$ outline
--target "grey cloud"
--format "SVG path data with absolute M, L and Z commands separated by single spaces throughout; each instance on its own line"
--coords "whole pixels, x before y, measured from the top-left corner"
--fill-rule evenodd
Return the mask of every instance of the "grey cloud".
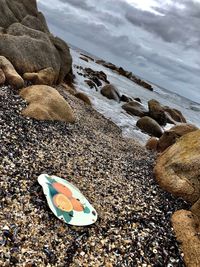
M 176 5 L 165 5 L 163 0 L 161 8 L 154 9 L 163 16 L 139 9 L 129 4 L 124 0 L 118 0 L 116 6 L 116 0 L 99 0 L 97 9 L 97 0 L 50 0 L 51 4 L 54 1 L 56 7 L 44 0 L 40 0 L 39 7 L 44 13 L 50 26 L 56 35 L 58 34 L 68 42 L 87 51 L 132 71 L 137 75 L 159 84 L 164 87 L 177 92 L 181 92 L 188 97 L 193 97 L 192 92 L 197 96 L 200 82 L 199 73 L 200 73 L 199 48 L 199 20 L 197 17 L 199 5 L 190 7 L 187 0 L 179 1 L 174 1 Z M 186 7 L 181 12 L 179 8 L 180 2 Z
M 199 30 L 200 16 L 198 17 L 200 13 L 200 3 L 194 3 L 191 1 L 174 1 L 177 3 L 182 4 L 184 8 L 181 9 L 176 6 L 165 6 L 158 8 L 154 9 L 161 14 L 159 15 L 155 13 L 140 10 L 133 7 L 127 11 L 126 16 L 127 20 L 134 25 L 138 26 L 146 30 L 163 39 L 164 41 L 173 43 L 173 42 L 182 44 L 187 48 L 197 47 L 200 43 L 200 34 Z
M 86 0 L 58 0 L 63 3 L 72 5 L 72 6 L 76 7 L 90 11 L 94 9 L 95 7 L 87 3 L 89 2 Z

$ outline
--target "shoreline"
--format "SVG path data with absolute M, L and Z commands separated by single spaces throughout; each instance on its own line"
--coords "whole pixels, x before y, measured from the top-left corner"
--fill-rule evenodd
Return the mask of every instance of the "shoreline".
M 188 206 L 185 202 L 163 191 L 154 180 L 152 171 L 155 159 L 153 154 L 147 151 L 133 140 L 123 138 L 119 127 L 92 108 L 87 106 L 81 101 L 59 87 L 58 90 L 66 99 L 75 112 L 77 120 L 74 125 L 58 122 L 44 122 L 22 117 L 20 113 L 25 103 L 11 87 L 4 87 L 5 91 L 0 88 L 3 111 L 1 119 L 3 124 L 1 143 L 2 151 L 1 176 L 1 203 L 0 222 L 1 236 L 3 227 L 7 226 L 10 232 L 10 236 L 1 240 L 6 242 L 1 249 L 1 256 L 0 260 L 1 266 L 50 266 L 151 266 L 160 265 L 184 266 L 181 252 L 171 227 L 170 218 L 174 211 Z M 45 172 L 62 177 L 75 184 L 88 199 L 98 212 L 99 218 L 95 225 L 88 227 L 71 227 L 56 219 L 47 206 L 46 200 L 37 181 L 38 175 Z

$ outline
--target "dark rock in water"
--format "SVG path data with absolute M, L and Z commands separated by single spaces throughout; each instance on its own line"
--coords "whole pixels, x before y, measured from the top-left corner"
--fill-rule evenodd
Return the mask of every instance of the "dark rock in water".
M 165 112 L 163 108 L 157 100 L 153 99 L 148 102 L 149 110 L 149 116 L 155 120 L 161 125 L 166 125 L 167 122 L 167 118 Z
M 102 82 L 96 77 L 92 77 L 91 79 L 98 87 L 101 86 L 102 86 Z
M 120 99 L 122 102 L 128 102 L 132 101 L 132 98 L 129 97 L 123 94 Z
M 18 73 L 21 74 L 33 72 L 37 72 L 41 70 L 49 67 L 53 68 L 56 74 L 56 82 L 61 82 L 70 71 L 72 67 L 72 60 L 68 46 L 64 41 L 50 34 L 43 15 L 37 10 L 36 0 L 28 1 L 8 1 L 0 0 L 0 26 L 6 29 L 6 33 L 0 33 L 0 55 L 4 56 L 11 62 Z
M 191 110 L 199 112 L 200 110 L 200 105 L 190 105 L 190 108 Z
M 148 111 L 142 104 L 136 101 L 132 101 L 130 102 L 129 102 L 123 105 L 122 108 L 128 112 L 129 114 L 137 116 L 142 117 L 146 115 L 147 115 Z
M 139 128 L 143 131 L 150 135 L 157 137 L 161 137 L 163 133 L 163 130 L 157 122 L 153 119 L 147 116 L 143 117 L 137 121 L 136 126 Z
M 165 106 L 163 108 L 164 112 L 165 111 L 170 115 L 173 120 L 177 122 L 186 123 L 186 120 L 183 115 L 179 110 L 175 109 Z
M 111 85 L 108 85 L 104 86 L 101 90 L 101 94 L 109 99 L 112 99 L 118 102 L 120 102 L 120 95 L 116 87 L 115 86 L 110 84 Z
M 87 58 L 83 57 L 79 57 L 80 59 L 86 62 L 90 62 L 89 61 Z
M 85 68 L 84 71 L 85 75 L 95 83 L 98 87 L 102 85 L 102 82 L 100 80 L 104 81 L 104 82 L 109 84 L 109 81 L 107 79 L 107 75 L 102 71 L 94 71 L 93 69 L 89 68 Z
M 79 54 L 85 58 L 88 58 L 89 60 L 94 61 L 94 59 L 92 57 L 82 53 Z
M 129 78 L 137 84 L 145 88 L 146 89 L 151 90 L 149 91 L 153 91 L 153 87 L 148 83 L 133 75 L 131 76 L 133 77 Z
M 89 80 L 84 80 L 84 81 L 91 89 L 94 88 L 97 90 L 97 86 L 96 85 L 93 81 Z
M 135 101 L 142 103 L 141 99 L 139 98 L 134 98 Z

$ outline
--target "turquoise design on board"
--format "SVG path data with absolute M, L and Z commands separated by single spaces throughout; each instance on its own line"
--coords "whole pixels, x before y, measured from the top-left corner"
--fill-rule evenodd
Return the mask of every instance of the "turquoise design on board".
M 88 201 L 74 185 L 63 179 L 59 177 L 55 176 L 50 176 L 46 174 L 43 174 L 38 177 L 38 181 L 42 187 L 48 203 L 49 207 L 56 217 L 68 224 L 80 226 L 89 225 L 95 223 L 97 219 L 97 213 Z

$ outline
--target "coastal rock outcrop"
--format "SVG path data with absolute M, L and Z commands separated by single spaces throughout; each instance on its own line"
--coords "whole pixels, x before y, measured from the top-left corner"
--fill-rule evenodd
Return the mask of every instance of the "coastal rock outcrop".
M 186 119 L 185 118 L 181 112 L 179 110 L 175 109 L 165 106 L 164 105 L 163 109 L 166 113 L 170 115 L 170 116 L 174 121 L 182 123 L 186 123 Z M 169 121 L 168 121 L 169 123 L 171 122 Z
M 196 219 L 190 211 L 183 210 L 179 210 L 174 213 L 172 217 L 172 224 L 177 238 L 181 245 L 184 255 L 184 260 L 187 267 L 196 267 L 200 266 L 200 239 L 198 234 L 200 230 L 200 221 L 197 221 Z
M 137 121 L 136 126 L 142 130 L 143 131 L 149 134 L 150 135 L 157 137 L 161 137 L 163 133 L 163 129 L 161 127 L 155 120 L 147 116 L 145 116 L 141 118 Z
M 129 113 L 131 115 L 142 117 L 146 115 L 147 115 L 148 111 L 140 102 L 136 101 L 133 100 L 133 101 L 127 103 L 122 106 L 123 109 L 127 111 L 127 113 Z
M 174 126 L 169 130 L 164 132 L 164 133 L 159 140 L 158 145 L 158 151 L 161 152 L 162 152 L 170 146 L 174 144 L 180 137 L 188 133 L 198 130 L 198 129 L 195 125 L 184 123 L 182 123 L 175 126 Z
M 101 90 L 101 94 L 109 99 L 116 100 L 114 101 L 120 102 L 120 95 L 117 89 L 114 85 L 109 84 L 109 85 L 104 86 Z
M 72 109 L 71 108 L 64 98 L 59 94 L 57 90 L 51 87 L 44 85 L 35 85 L 22 89 L 20 92 L 20 96 L 25 99 L 28 103 L 29 104 L 22 112 L 23 116 L 34 118 L 40 120 L 51 120 L 64 121 L 70 123 L 74 123 L 75 121 L 75 116 Z
M 37 5 L 35 0 L 30 1 L 0 0 L 0 25 L 4 30 L 0 32 L 0 55 L 6 57 L 12 64 L 18 73 L 22 75 L 25 73 L 35 73 L 47 68 L 53 68 L 55 74 L 55 82 L 57 83 L 61 82 L 70 71 L 72 67 L 72 60 L 69 49 L 66 43 L 59 38 L 53 36 L 49 31 L 44 17 L 37 9 Z
M 167 118 L 165 112 L 162 107 L 160 103 L 157 100 L 153 99 L 149 101 L 148 100 L 149 112 L 149 116 L 155 120 L 161 125 L 166 125 L 167 121 Z
M 0 69 L 3 71 L 4 75 L 4 77 L 2 73 L 2 82 L 6 80 L 8 84 L 12 85 L 13 87 L 18 89 L 23 87 L 24 85 L 24 81 L 21 76 L 17 73 L 15 69 L 9 60 L 3 56 L 0 56 Z M 5 75 L 5 80 L 4 78 Z
M 158 157 L 154 171 L 156 179 L 162 188 L 163 187 L 167 191 L 177 196 L 181 197 L 187 201 L 191 202 L 193 204 L 199 200 L 200 196 L 200 152 L 200 130 L 198 130 L 187 134 L 183 136 L 173 145 L 162 154 Z

